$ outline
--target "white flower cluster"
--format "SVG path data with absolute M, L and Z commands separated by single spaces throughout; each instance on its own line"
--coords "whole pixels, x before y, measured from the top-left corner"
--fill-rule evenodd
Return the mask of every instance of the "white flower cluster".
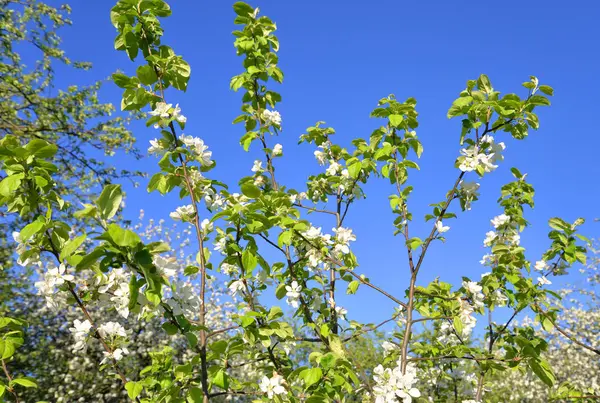
M 77 319 L 74 322 L 73 327 L 69 328 L 69 330 L 72 334 L 74 339 L 75 339 L 75 343 L 72 348 L 73 352 L 80 351 L 85 351 L 87 348 L 87 339 L 92 329 L 92 325 L 89 320 L 81 321 Z
M 46 306 L 51 309 L 56 310 L 59 308 L 59 300 L 56 288 L 61 286 L 68 282 L 73 282 L 75 278 L 71 275 L 66 273 L 66 267 L 63 263 L 58 267 L 52 267 L 46 271 L 46 272 L 43 276 L 43 280 L 39 281 L 34 284 L 38 291 L 38 295 L 44 296 L 46 302 Z
M 274 376 L 270 378 L 266 376 L 263 377 L 259 385 L 261 391 L 266 394 L 268 398 L 272 399 L 276 395 L 281 395 L 286 393 L 286 390 L 284 386 L 284 378 L 277 374 L 274 374 Z
M 373 392 L 375 399 L 375 403 L 396 403 L 400 399 L 405 403 L 411 403 L 413 398 L 421 397 L 420 391 L 414 387 L 418 380 L 416 376 L 417 372 L 416 368 L 412 363 L 408 363 L 405 373 L 402 375 L 400 359 L 396 367 L 392 369 L 383 367 L 382 365 L 378 365 L 373 371 L 374 373 L 373 378 L 376 384 L 373 388 Z
M 130 274 L 119 268 L 115 268 L 110 272 L 108 276 L 103 275 L 96 278 L 96 283 L 98 286 L 98 293 L 101 294 L 100 302 L 109 300 L 113 303 L 116 310 L 123 318 L 127 318 L 129 314 L 129 290 Z
M 300 298 L 302 287 L 298 282 L 294 280 L 290 285 L 285 286 L 287 299 L 286 298 L 286 303 L 294 308 L 298 308 L 299 306 Z
M 476 282 L 470 281 L 463 281 L 462 284 L 463 288 L 466 290 L 467 294 L 470 298 L 475 309 L 483 308 L 484 304 L 484 295 L 482 292 L 482 286 Z
M 198 313 L 202 305 L 200 297 L 197 291 L 189 281 L 174 281 L 170 298 L 166 299 L 166 303 L 171 309 L 174 315 L 183 315 L 189 319 L 194 318 Z
M 511 217 L 505 214 L 494 217 L 491 222 L 494 227 L 498 232 L 494 231 L 487 232 L 484 241 L 484 246 L 489 247 L 496 243 L 509 244 L 507 245 L 518 246 L 520 243 L 520 236 L 516 224 L 511 221 Z
M 334 228 L 332 229 L 335 234 L 334 241 L 335 243 L 333 251 L 335 255 L 346 254 L 350 253 L 349 244 L 351 242 L 356 241 L 356 236 L 353 234 L 352 229 L 340 227 L 338 228 Z
M 181 113 L 181 109 L 178 103 L 173 109 L 171 104 L 167 104 L 164 102 L 157 102 L 155 106 L 154 110 L 150 111 L 148 115 L 154 116 L 158 116 L 163 119 L 169 119 L 171 118 L 181 123 L 185 123 L 188 119 L 183 115 Z M 158 128 L 162 127 L 158 123 L 154 125 L 154 128 Z
M 177 207 L 175 211 L 170 213 L 170 217 L 174 220 L 179 221 L 189 221 L 195 213 L 194 206 L 192 205 L 187 205 L 183 206 Z
M 179 138 L 185 145 L 189 149 L 193 152 L 199 162 L 204 166 L 209 166 L 213 164 L 211 160 L 212 155 L 212 151 L 207 151 L 208 147 L 203 140 L 197 137 L 188 136 L 181 134 Z
M 459 159 L 459 169 L 464 172 L 469 172 L 477 170 L 478 167 L 488 173 L 494 170 L 499 166 L 494 163 L 504 160 L 502 153 L 505 148 L 504 142 L 496 143 L 493 137 L 489 135 L 486 135 L 481 138 L 479 142 L 461 150 L 462 155 Z
M 471 203 L 479 197 L 479 192 L 480 184 L 475 182 L 466 182 L 460 181 L 460 187 L 458 192 L 460 197 L 464 204 L 466 210 L 471 210 Z
M 280 113 L 277 111 L 273 111 L 266 109 L 261 113 L 262 120 L 263 119 L 264 120 L 266 125 L 269 126 L 274 125 L 279 127 L 280 126 L 282 121 Z

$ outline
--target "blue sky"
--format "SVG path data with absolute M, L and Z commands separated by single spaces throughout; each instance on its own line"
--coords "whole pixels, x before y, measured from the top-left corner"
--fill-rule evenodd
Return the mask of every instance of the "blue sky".
M 322 119 L 337 130 L 336 141 L 347 146 L 356 137 L 366 137 L 382 123 L 368 117 L 379 99 L 393 92 L 399 98 L 416 97 L 420 120 L 418 134 L 426 149 L 419 163 L 422 171 L 412 173 L 409 183 L 416 187 L 409 204 L 415 218 L 411 233 L 424 238 L 431 228 L 422 218 L 430 209 L 427 204 L 441 201 L 458 174 L 453 165 L 459 151 L 460 120 L 447 120 L 446 111 L 468 80 L 486 73 L 497 91 L 527 94 L 521 84 L 533 75 L 556 90 L 551 107 L 540 111 L 541 129 L 523 141 L 517 142 L 502 133 L 497 139 L 506 143 L 505 161 L 497 171 L 480 180 L 482 196 L 471 211 L 445 223 L 451 227 L 445 244 L 435 243 L 428 254 L 418 282 L 423 285 L 436 277 L 456 283 L 462 275 L 477 279 L 484 270 L 478 263 L 485 250 L 481 243 L 490 226 L 489 220 L 500 212 L 495 202 L 500 193 L 500 186 L 512 179 L 509 169 L 514 166 L 525 172 L 536 190 L 536 208 L 525 212 L 532 225 L 521 236 L 531 260 L 537 260 L 547 246 L 548 219 L 557 215 L 571 222 L 580 215 L 588 220 L 583 232 L 589 236 L 599 235 L 598 212 L 600 165 L 597 157 L 600 141 L 596 122 L 600 59 L 597 50 L 599 3 L 590 1 L 511 1 L 495 2 L 469 1 L 454 2 L 346 1 L 264 1 L 253 2 L 277 23 L 281 46 L 279 63 L 285 74 L 284 84 L 277 88 L 282 94 L 283 133 L 275 141 L 284 145 L 285 157 L 277 162 L 278 178 L 300 190 L 308 174 L 319 172 L 311 147 L 295 145 L 305 128 Z M 179 103 L 188 119 L 186 133 L 205 139 L 218 163 L 215 175 L 234 186 L 240 176 L 249 174 L 256 152 L 245 153 L 238 144 L 243 128 L 231 124 L 241 106 L 241 95 L 229 90 L 229 78 L 243 70 L 232 45 L 233 18 L 232 1 L 172 1 L 173 15 L 164 21 L 167 42 L 193 66 L 188 92 L 169 95 L 169 102 Z M 353 206 L 347 222 L 359 237 L 354 249 L 362 266 L 357 270 L 400 297 L 409 279 L 402 239 L 394 237 L 387 197 L 393 191 L 384 181 L 376 181 L 366 188 L 368 198 Z M 121 69 L 133 75 L 135 67 L 122 52 L 113 51 L 114 30 L 108 18 L 113 0 L 72 2 L 74 26 L 63 30 L 64 46 L 71 58 L 94 62 L 91 72 L 59 71 L 58 86 L 74 83 L 85 85 Z M 342 299 L 353 318 L 373 322 L 387 318 L 392 311 L 393 303 L 363 287 L 356 297 Z M 128 190 L 127 215 L 134 218 L 142 207 L 147 217 L 164 218 L 180 203 L 175 196 L 163 198 L 156 193 L 148 196 L 143 188 Z M 120 155 L 110 161 L 120 167 L 157 172 L 156 160 L 149 158 L 138 161 Z M 132 128 L 142 150 L 159 133 L 135 123 Z M 108 82 L 101 93 L 103 101 L 120 104 L 120 90 Z

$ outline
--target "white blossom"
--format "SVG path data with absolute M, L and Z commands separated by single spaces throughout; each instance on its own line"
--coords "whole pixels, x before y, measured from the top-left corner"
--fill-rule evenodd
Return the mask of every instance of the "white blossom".
M 204 219 L 200 224 L 202 232 L 206 235 L 212 231 L 213 231 L 214 226 L 212 222 L 208 219 Z
M 187 118 L 183 115 L 181 113 L 181 109 L 179 106 L 179 104 L 176 104 L 176 105 L 172 112 L 172 117 L 177 121 L 181 123 L 185 123 L 187 122 Z
M 501 215 L 494 217 L 491 221 L 492 224 L 496 229 L 504 225 L 510 221 L 510 216 L 509 216 L 505 214 L 501 214 Z
M 170 278 L 176 276 L 177 271 L 179 266 L 175 257 L 165 257 L 161 255 L 153 255 L 153 262 L 157 269 L 160 275 Z
M 155 106 L 154 110 L 150 111 L 148 115 L 154 116 L 158 116 L 162 118 L 168 118 L 170 117 L 169 110 L 171 109 L 172 105 L 173 104 L 167 104 L 164 102 L 157 102 Z
M 75 319 L 73 325 L 69 330 L 72 334 L 74 339 L 75 339 L 75 343 L 72 348 L 73 351 L 80 351 L 86 349 L 86 340 L 89 335 L 92 328 L 92 324 L 87 320 L 83 321 L 83 322 L 78 319 Z
M 317 150 L 315 152 L 314 150 L 314 155 L 320 165 L 324 165 L 327 159 L 326 153 L 322 152 L 324 151 Z
M 287 303 L 294 308 L 298 308 L 300 295 L 301 295 L 302 287 L 298 282 L 294 280 L 290 285 L 285 285 L 287 299 L 286 300 Z
M 155 138 L 154 140 L 150 140 L 150 146 L 148 149 L 148 153 L 151 154 L 155 154 L 159 155 L 164 153 L 165 149 L 162 144 L 162 141 Z
M 535 262 L 535 270 L 539 271 L 543 271 L 547 269 L 549 267 L 546 261 L 542 260 Z
M 269 378 L 266 376 L 263 377 L 259 385 L 261 391 L 266 393 L 267 397 L 271 399 L 276 395 L 280 395 L 286 393 L 285 387 L 283 386 L 284 382 L 283 378 L 280 375 L 276 374 L 271 378 Z
M 448 231 L 451 228 L 448 226 L 444 226 L 442 222 L 442 220 L 437 220 L 435 224 L 437 230 L 440 234 Z
M 262 165 L 262 161 L 258 160 L 255 160 L 253 166 L 251 170 L 253 172 L 262 172 L 263 170 Z
M 100 335 L 104 338 L 127 337 L 125 329 L 122 325 L 116 322 L 111 321 L 103 324 L 98 327 L 98 331 Z
M 538 277 L 537 280 L 539 285 L 549 285 L 553 283 L 544 276 L 540 276 L 542 277 Z
M 177 207 L 175 212 L 170 212 L 170 217 L 174 220 L 178 220 L 185 221 L 190 219 L 194 214 L 195 213 L 193 205 L 184 205 L 186 206 Z
M 341 171 L 342 167 L 340 164 L 335 161 L 331 160 L 333 161 L 330 161 L 330 165 L 326 170 L 326 174 L 330 176 L 334 176 L 335 175 L 340 171 Z
M 194 154 L 199 162 L 204 166 L 208 166 L 212 165 L 211 156 L 212 158 L 212 151 L 207 151 L 208 147 L 203 140 L 197 137 L 188 136 L 181 134 L 179 138 Z
M 277 111 L 271 111 L 267 109 L 266 109 L 262 112 L 261 116 L 264 121 L 265 121 L 266 125 L 270 125 L 281 126 L 282 119 L 280 113 Z
M 272 154 L 274 156 L 281 156 L 283 153 L 283 148 L 281 144 L 276 144 L 273 149 Z
M 375 403 L 397 403 L 400 398 L 403 403 L 411 403 L 413 398 L 421 397 L 421 392 L 414 386 L 418 381 L 416 374 L 416 368 L 413 363 L 408 363 L 404 374 L 402 373 L 400 360 L 398 360 L 396 368 L 385 368 L 379 364 L 373 371 L 373 379 L 376 385 L 372 388 L 375 399 Z
M 484 240 L 484 246 L 488 247 L 491 246 L 493 241 L 497 238 L 497 234 L 493 231 L 489 231 L 486 233 L 486 237 Z
M 238 292 L 242 291 L 245 289 L 245 285 L 243 280 L 234 280 L 229 286 L 229 288 L 233 296 L 236 296 Z

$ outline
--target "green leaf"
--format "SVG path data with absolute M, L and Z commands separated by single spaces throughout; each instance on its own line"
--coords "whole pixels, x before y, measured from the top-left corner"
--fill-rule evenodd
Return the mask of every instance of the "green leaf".
M 492 86 L 490 81 L 487 75 L 483 74 L 481 74 L 478 79 L 477 81 L 477 85 L 479 89 L 489 94 L 490 93 L 492 92 Z
M 12 385 L 16 384 L 27 388 L 37 388 L 37 384 L 30 378 L 15 378 L 17 379 L 13 379 L 10 383 Z
M 102 192 L 96 202 L 101 216 L 103 219 L 107 220 L 113 217 L 117 212 L 121 204 L 123 196 L 122 191 L 120 185 L 111 184 L 104 187 Z
M 251 198 L 257 198 L 261 195 L 261 191 L 258 187 L 251 183 L 245 183 L 241 185 L 241 190 L 244 195 Z
M 547 95 L 552 96 L 553 96 L 554 92 L 553 88 L 549 86 L 545 85 L 540 85 L 539 88 L 540 91 Z
M 529 359 L 528 362 L 529 366 L 532 370 L 547 386 L 552 387 L 556 380 L 555 376 L 549 364 L 545 360 L 541 359 Z
M 147 85 L 151 85 L 155 83 L 158 79 L 155 71 L 153 67 L 149 65 L 142 65 L 137 68 L 136 74 L 142 84 Z
M 44 140 L 38 139 L 32 139 L 25 147 L 29 154 L 30 155 L 40 158 L 49 158 L 55 155 L 57 149 L 57 145 L 51 144 Z
M 361 161 L 356 161 L 354 162 L 348 166 L 348 172 L 350 176 L 354 179 L 358 178 L 360 174 L 362 168 L 362 164 Z
M 320 381 L 321 378 L 323 374 L 321 368 L 312 368 L 304 370 L 300 373 L 300 377 L 305 380 L 304 381 L 306 386 L 306 389 Z
M 124 229 L 117 225 L 113 223 L 108 226 L 108 231 L 104 234 L 107 234 L 112 241 L 118 246 L 127 247 L 133 247 L 142 241 L 137 234 L 130 230 Z
M 143 390 L 143 384 L 140 382 L 129 381 L 125 386 L 126 389 L 128 394 L 129 398 L 133 400 L 137 398 L 141 393 Z
M 278 244 L 280 247 L 284 245 L 290 245 L 292 240 L 293 232 L 292 230 L 288 230 L 281 232 L 278 238 Z
M 249 5 L 243 2 L 236 2 L 233 6 L 234 12 L 238 15 L 243 17 L 247 17 L 254 13 L 254 9 Z
M 252 272 L 257 265 L 258 261 L 256 257 L 250 250 L 246 249 L 242 254 L 242 263 L 244 266 L 245 273 L 252 273 Z
M 15 351 L 15 347 L 13 343 L 8 339 L 0 339 L 0 359 L 5 359 L 9 358 L 13 355 Z
M 348 285 L 346 293 L 349 294 L 355 294 L 360 284 L 359 281 L 355 280 L 352 280 Z
M 229 382 L 227 373 L 226 373 L 221 367 L 213 377 L 212 380 L 213 385 L 217 386 L 222 389 L 227 390 L 229 385 Z
M 24 177 L 24 173 L 15 174 L 5 177 L 0 183 L 0 195 L 7 197 L 14 195 L 14 193 L 20 186 L 21 182 Z
M 529 103 L 533 105 L 546 106 L 547 106 L 551 105 L 550 101 L 545 97 L 540 95 L 534 95 L 529 98 Z
M 60 256 L 61 260 L 70 257 L 79 247 L 85 240 L 86 238 L 86 234 L 85 234 L 80 235 L 80 236 L 68 241 L 63 248 L 60 254 Z
M 390 124 L 393 127 L 397 127 L 402 123 L 404 119 L 402 115 L 394 114 L 392 114 L 388 116 L 388 117 Z
M 37 233 L 42 229 L 44 225 L 43 221 L 37 220 L 25 226 L 20 232 L 19 238 L 21 242 L 25 242 L 30 239 L 33 235 Z

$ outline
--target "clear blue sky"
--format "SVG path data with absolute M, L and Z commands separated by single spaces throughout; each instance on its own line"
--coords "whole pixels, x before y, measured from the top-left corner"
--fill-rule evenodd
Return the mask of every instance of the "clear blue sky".
M 425 146 L 420 172 L 413 172 L 410 181 L 416 189 L 409 203 L 415 218 L 411 232 L 424 238 L 431 228 L 421 219 L 429 210 L 428 204 L 441 201 L 458 174 L 453 165 L 459 151 L 458 140 L 460 120 L 447 120 L 446 111 L 468 80 L 487 73 L 497 91 L 526 94 L 520 84 L 532 75 L 556 89 L 552 107 L 540 111 L 541 129 L 519 143 L 501 134 L 498 139 L 507 143 L 506 159 L 497 171 L 482 180 L 482 196 L 472 211 L 446 223 L 451 226 L 446 244 L 435 243 L 427 257 L 418 283 L 425 284 L 437 276 L 454 283 L 464 275 L 477 279 L 484 270 L 478 262 L 485 252 L 481 242 L 490 228 L 489 219 L 500 212 L 495 202 L 501 185 L 512 179 L 509 168 L 516 165 L 536 188 L 536 208 L 525 213 L 532 226 L 521 235 L 531 260 L 537 260 L 547 245 L 547 220 L 554 215 L 572 221 L 580 215 L 588 220 L 584 230 L 588 236 L 598 236 L 600 226 L 591 221 L 599 216 L 600 178 L 597 95 L 600 91 L 600 57 L 598 51 L 600 5 L 594 1 L 457 1 L 278 1 L 253 2 L 277 23 L 281 46 L 280 65 L 285 74 L 284 84 L 278 88 L 284 98 L 281 107 L 284 131 L 277 141 L 284 145 L 285 158 L 277 161 L 278 177 L 299 189 L 309 173 L 319 172 L 310 146 L 296 146 L 299 134 L 320 119 L 337 129 L 336 141 L 347 145 L 355 137 L 366 137 L 381 123 L 368 117 L 378 99 L 394 92 L 398 98 L 416 97 L 420 119 L 419 136 Z M 229 78 L 242 70 L 232 44 L 233 17 L 232 1 L 171 1 L 173 15 L 165 20 L 166 41 L 193 66 L 188 93 L 169 97 L 169 102 L 180 103 L 189 120 L 185 133 L 204 138 L 218 163 L 216 174 L 234 186 L 240 176 L 248 174 L 257 153 L 245 154 L 237 144 L 243 129 L 230 123 L 239 111 L 241 95 L 229 91 Z M 367 187 L 368 198 L 352 208 L 348 222 L 359 237 L 354 249 L 364 274 L 396 295 L 402 295 L 409 275 L 401 239 L 393 237 L 387 196 L 393 190 L 381 180 Z M 112 0 L 72 1 L 74 26 L 63 30 L 64 45 L 71 58 L 92 61 L 94 70 L 61 77 L 60 82 L 84 84 L 106 77 L 120 68 L 133 75 L 134 67 L 123 52 L 113 51 L 114 30 L 108 18 Z M 353 318 L 376 322 L 389 316 L 393 303 L 362 287 L 357 297 L 343 299 Z M 162 199 L 157 193 L 148 196 L 143 188 L 128 190 L 127 215 L 134 218 L 142 207 L 147 217 L 164 218 L 180 203 L 175 196 Z M 121 167 L 157 172 L 156 160 L 150 158 L 137 162 L 122 156 L 110 161 Z M 133 128 L 142 151 L 157 133 L 138 123 Z M 102 92 L 103 100 L 119 105 L 121 92 L 108 82 Z

